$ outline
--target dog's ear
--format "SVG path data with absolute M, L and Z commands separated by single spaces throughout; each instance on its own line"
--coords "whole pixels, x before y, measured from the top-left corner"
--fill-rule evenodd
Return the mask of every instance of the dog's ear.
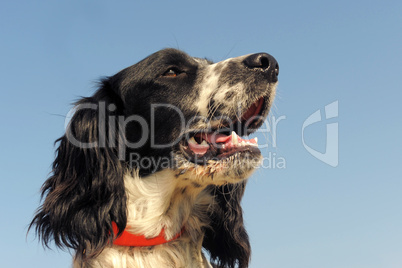
M 70 122 L 65 135 L 56 141 L 58 147 L 51 175 L 44 184 L 42 188 L 42 197 L 44 201 L 31 223 L 29 229 L 33 228 L 46 247 L 53 240 L 58 247 L 75 249 L 79 257 L 94 255 L 100 252 L 108 244 L 112 241 L 111 236 L 113 235 L 112 222 L 116 223 L 119 230 L 124 230 L 127 220 L 125 191 L 123 182 L 124 164 L 118 159 L 118 144 L 123 138 L 123 134 L 115 124 L 116 118 L 121 111 L 122 105 L 119 96 L 113 91 L 112 86 L 108 79 L 104 79 L 98 91 L 91 97 L 82 99 L 76 103 L 76 110 Z
M 224 267 L 240 267 L 238 268 L 247 267 L 250 259 L 251 250 L 248 236 L 243 223 L 243 212 L 240 203 L 245 190 L 246 181 L 236 184 L 229 184 L 222 186 L 213 187 L 212 193 L 215 197 L 217 204 L 217 209 L 212 210 L 210 215 L 211 223 L 210 221 L 211 228 L 206 230 L 203 246 L 206 249 L 210 252 L 211 259 L 217 267 L 223 268 Z

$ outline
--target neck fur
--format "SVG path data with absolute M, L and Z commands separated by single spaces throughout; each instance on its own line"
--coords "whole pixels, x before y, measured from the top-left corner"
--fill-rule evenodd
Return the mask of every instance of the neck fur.
M 114 246 L 106 249 L 96 258 L 88 262 L 88 267 L 95 268 L 100 263 L 110 263 L 111 267 L 211 267 L 202 253 L 202 244 L 204 233 L 204 229 L 209 223 L 207 212 L 214 204 L 212 195 L 207 191 L 205 186 L 184 175 L 177 177 L 172 170 L 164 170 L 142 178 L 136 173 L 126 175 L 124 181 L 126 190 L 128 218 L 126 231 L 135 234 L 141 234 L 148 238 L 157 237 L 164 228 L 166 240 L 170 240 L 184 228 L 182 235 L 177 239 L 166 244 L 150 247 L 126 247 Z

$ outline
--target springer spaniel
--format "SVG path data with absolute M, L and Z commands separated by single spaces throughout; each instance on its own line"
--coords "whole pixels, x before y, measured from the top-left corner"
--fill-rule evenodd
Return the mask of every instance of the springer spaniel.
M 51 175 L 42 187 L 43 202 L 30 225 L 47 247 L 53 240 L 58 247 L 74 249 L 75 255 L 73 267 L 97 268 L 104 267 L 147 267 L 151 268 L 180 267 L 202 268 L 209 267 L 247 267 L 250 259 L 250 244 L 244 226 L 240 202 L 244 192 L 247 179 L 262 160 L 256 139 L 241 138 L 250 134 L 263 124 L 274 99 L 278 73 L 278 64 L 271 55 L 264 53 L 252 54 L 213 63 L 205 59 L 191 57 L 177 49 L 164 49 L 153 54 L 138 63 L 102 80 L 98 89 L 93 96 L 79 100 L 76 104 L 74 114 L 63 136 L 56 141 L 58 148 Z M 210 263 L 204 255 L 203 249 L 210 253 Z

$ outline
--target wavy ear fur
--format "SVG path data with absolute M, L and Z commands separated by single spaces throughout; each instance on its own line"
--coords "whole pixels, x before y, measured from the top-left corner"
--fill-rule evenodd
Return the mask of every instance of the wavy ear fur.
M 92 97 L 82 99 L 76 103 L 76 111 L 64 136 L 57 140 L 58 146 L 51 176 L 47 179 L 42 188 L 42 199 L 46 198 L 30 224 L 29 229 L 34 227 L 37 234 L 45 246 L 49 247 L 49 243 L 53 240 L 58 247 L 63 248 L 67 247 L 77 250 L 77 257 L 93 256 L 101 252 L 104 247 L 111 242 L 112 228 L 112 222 L 116 222 L 119 230 L 124 230 L 127 216 L 126 209 L 126 199 L 123 180 L 124 165 L 118 159 L 116 135 L 112 135 L 120 132 L 109 124 L 110 115 L 118 115 L 121 100 L 114 91 L 106 78 L 100 88 Z M 107 108 L 103 119 L 99 117 L 101 107 L 107 107 L 111 104 L 118 108 L 110 112 Z M 71 141 L 71 135 L 77 141 L 90 146 L 78 146 Z M 97 108 L 80 108 L 89 105 Z
M 217 208 L 212 211 L 210 215 L 211 221 L 211 228 L 206 230 L 203 247 L 209 251 L 211 256 L 211 260 L 215 263 L 216 267 L 223 268 L 229 268 L 240 267 L 238 268 L 248 267 L 251 253 L 251 250 L 248 236 L 243 223 L 243 212 L 240 203 L 245 190 L 246 180 L 238 184 L 229 184 L 222 186 L 212 188 L 212 193 L 215 197 L 217 204 Z

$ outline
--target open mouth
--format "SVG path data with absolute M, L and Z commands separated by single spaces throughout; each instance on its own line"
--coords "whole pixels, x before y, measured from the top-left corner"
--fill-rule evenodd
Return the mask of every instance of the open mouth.
M 233 124 L 206 131 L 202 130 L 196 132 L 188 133 L 184 139 L 179 144 L 180 150 L 189 161 L 198 164 L 206 164 L 211 161 L 218 161 L 227 159 L 237 155 L 245 154 L 259 156 L 261 153 L 258 147 L 258 142 L 257 138 L 249 139 L 242 138 L 242 136 L 251 134 L 257 128 L 262 125 L 264 119 L 263 117 L 266 101 L 264 97 L 261 97 L 248 108 L 242 115 L 239 120 L 235 120 Z

